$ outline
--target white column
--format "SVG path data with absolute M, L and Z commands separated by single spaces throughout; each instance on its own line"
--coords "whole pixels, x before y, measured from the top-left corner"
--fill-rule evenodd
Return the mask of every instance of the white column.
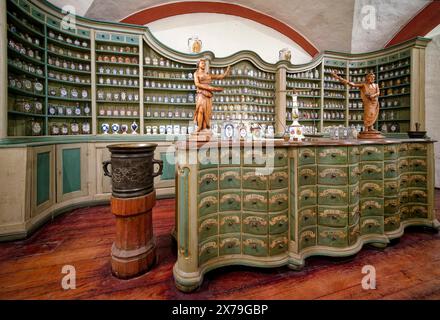
M 287 117 L 286 108 L 287 101 L 286 94 L 286 77 L 287 71 L 285 67 L 281 66 L 277 71 L 276 75 L 275 96 L 275 133 L 280 134 L 285 132 L 287 123 L 286 122 Z

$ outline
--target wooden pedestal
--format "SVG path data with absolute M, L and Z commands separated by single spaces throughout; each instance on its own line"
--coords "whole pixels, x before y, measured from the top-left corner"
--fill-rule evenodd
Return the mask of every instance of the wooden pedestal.
M 152 215 L 152 209 L 155 205 L 156 195 L 155 191 L 148 195 L 136 198 L 126 199 L 112 198 L 111 203 L 111 209 L 116 218 L 116 239 L 111 251 L 111 261 L 112 271 L 115 276 L 122 279 L 129 279 L 141 275 L 150 269 L 154 264 L 156 259 L 155 240 L 153 236 Z

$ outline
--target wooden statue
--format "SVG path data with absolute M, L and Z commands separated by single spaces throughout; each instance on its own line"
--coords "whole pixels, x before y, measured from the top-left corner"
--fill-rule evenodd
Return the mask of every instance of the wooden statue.
M 379 115 L 379 100 L 380 90 L 378 85 L 374 83 L 375 79 L 374 73 L 370 73 L 366 75 L 366 79 L 365 83 L 354 83 L 347 80 L 343 78 L 336 74 L 336 72 L 332 72 L 333 77 L 338 80 L 342 83 L 351 87 L 358 88 L 360 89 L 364 108 L 364 124 L 365 130 L 358 135 L 358 139 L 380 139 L 385 138 L 379 133 L 381 132 L 375 130 L 374 127 Z
M 213 80 L 219 80 L 223 79 L 229 75 L 230 71 L 230 67 L 227 68 L 226 72 L 221 75 L 214 75 L 206 72 L 206 59 L 202 59 L 198 62 L 197 69 L 194 75 L 194 80 L 197 90 L 196 105 L 196 109 L 194 119 L 198 127 L 197 134 L 203 133 L 209 136 L 211 127 L 212 103 L 213 92 L 222 92 L 223 88 L 214 87 L 210 85 Z

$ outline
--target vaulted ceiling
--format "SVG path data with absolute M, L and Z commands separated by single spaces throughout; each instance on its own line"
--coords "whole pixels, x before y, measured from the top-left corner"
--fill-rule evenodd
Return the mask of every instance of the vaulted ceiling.
M 349 52 L 364 52 L 383 48 L 393 36 L 421 10 L 433 0 L 298 0 L 236 0 L 234 3 L 266 14 L 286 24 L 310 41 L 319 50 L 331 50 Z M 57 6 L 72 5 L 76 8 L 77 15 L 108 21 L 119 21 L 132 14 L 144 9 L 165 4 L 168 1 L 150 0 L 48 0 Z M 362 24 L 365 6 L 373 6 L 376 12 L 376 28 L 371 30 L 365 29 Z M 178 0 L 172 2 L 182 2 L 185 0 Z

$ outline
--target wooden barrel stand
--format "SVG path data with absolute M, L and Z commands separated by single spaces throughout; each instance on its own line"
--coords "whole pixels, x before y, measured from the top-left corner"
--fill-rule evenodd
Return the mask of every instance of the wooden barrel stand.
M 156 192 L 154 191 L 145 196 L 134 198 L 124 199 L 112 197 L 111 202 L 111 209 L 116 218 L 116 239 L 112 247 L 111 254 L 111 263 L 113 275 L 121 279 L 129 279 L 141 275 L 149 270 L 156 263 L 156 253 L 155 240 L 153 235 L 152 216 L 152 210 L 156 201 Z

